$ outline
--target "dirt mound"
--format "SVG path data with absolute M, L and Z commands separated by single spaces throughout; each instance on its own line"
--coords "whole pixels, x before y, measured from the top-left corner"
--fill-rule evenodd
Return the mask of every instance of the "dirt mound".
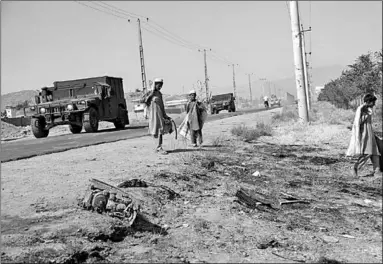
M 24 127 L 18 127 L 3 121 L 1 121 L 1 140 L 15 138 L 23 137 L 28 136 L 31 134 L 30 126 Z

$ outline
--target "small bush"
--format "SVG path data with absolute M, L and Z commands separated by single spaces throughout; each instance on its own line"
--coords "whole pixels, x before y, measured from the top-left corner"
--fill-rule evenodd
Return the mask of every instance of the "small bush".
M 294 120 L 294 121 L 298 119 L 298 111 L 297 113 L 296 109 L 289 109 L 285 107 L 284 106 L 281 113 L 276 113 L 272 118 L 273 122 L 277 121 L 281 121 L 282 122 Z
M 224 141 L 225 141 L 225 138 L 223 136 L 219 136 L 215 138 L 214 138 L 212 142 L 212 146 L 217 147 L 218 147 L 222 146 Z
M 257 124 L 255 128 L 250 128 L 243 124 L 238 126 L 236 126 L 231 129 L 231 133 L 236 136 L 243 138 L 244 142 L 249 142 L 253 140 L 255 140 L 262 136 L 271 136 L 272 134 L 272 130 L 271 126 L 261 122 Z
M 345 124 L 349 124 L 353 122 L 355 114 L 355 112 L 350 109 L 348 110 L 337 108 L 329 103 L 327 102 L 317 102 L 312 105 L 312 106 L 309 113 L 310 117 L 310 121 L 316 121 L 325 124 L 338 125 Z

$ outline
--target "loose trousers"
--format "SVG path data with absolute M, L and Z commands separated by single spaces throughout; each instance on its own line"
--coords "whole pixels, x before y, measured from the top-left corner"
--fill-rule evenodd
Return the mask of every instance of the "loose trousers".
M 191 142 L 193 144 L 197 144 L 197 137 L 199 140 L 198 144 L 199 143 L 201 146 L 202 142 L 202 131 L 201 129 L 197 130 L 192 130 L 192 129 L 190 130 Z
M 374 172 L 375 172 L 377 168 L 380 168 L 380 156 L 376 155 L 362 154 L 364 155 L 360 155 L 354 166 L 354 168 L 358 170 L 358 171 L 363 168 L 369 159 L 370 159 L 373 165 L 373 168 Z

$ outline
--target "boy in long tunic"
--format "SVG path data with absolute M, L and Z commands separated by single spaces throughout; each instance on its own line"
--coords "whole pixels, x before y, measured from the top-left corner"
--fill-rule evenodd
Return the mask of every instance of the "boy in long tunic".
M 364 97 L 364 104 L 358 107 L 355 117 L 354 122 L 352 129 L 352 135 L 349 147 L 346 153 L 347 156 L 357 156 L 358 158 L 355 164 L 353 169 L 353 173 L 354 177 L 358 177 L 358 172 L 362 169 L 369 159 L 370 159 L 373 165 L 373 169 L 374 171 L 372 175 L 379 173 L 380 169 L 379 161 L 381 153 L 379 151 L 375 137 L 372 127 L 372 109 L 375 105 L 377 99 L 374 95 L 368 94 Z
M 187 113 L 189 116 L 188 124 L 190 131 L 191 142 L 193 147 L 197 147 L 197 138 L 199 142 L 199 145 L 202 145 L 203 141 L 202 134 L 202 130 L 204 122 L 204 118 L 203 115 L 205 110 L 203 107 L 202 103 L 196 100 L 196 91 L 192 90 L 189 94 L 189 100 L 188 104 L 186 108 Z
M 165 120 L 170 120 L 171 118 L 166 115 L 162 94 L 160 91 L 163 85 L 163 79 L 157 78 L 154 81 L 154 85 L 153 89 L 149 93 L 145 95 L 144 100 L 145 104 L 147 105 L 147 109 L 149 118 L 149 133 L 153 136 L 155 140 L 155 144 L 157 144 L 155 151 L 161 154 L 169 154 L 162 149 Z

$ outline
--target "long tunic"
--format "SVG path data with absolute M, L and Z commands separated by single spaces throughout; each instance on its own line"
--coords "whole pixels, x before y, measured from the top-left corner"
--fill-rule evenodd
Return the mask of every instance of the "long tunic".
M 364 105 L 360 105 L 357 109 L 352 129 L 352 134 L 349 146 L 346 153 L 347 156 L 358 156 L 363 154 L 372 155 L 380 155 L 377 144 L 372 128 L 372 111 L 366 111 Z
M 168 118 L 168 117 L 165 112 L 165 109 L 162 94 L 160 91 L 154 90 L 154 91 L 148 94 L 145 99 L 145 103 L 148 105 L 147 112 L 148 110 L 149 124 L 149 132 L 152 136 L 157 137 L 164 134 L 164 120 Z
M 185 138 L 189 140 L 190 129 L 191 130 L 197 130 L 202 129 L 205 122 L 207 118 L 207 112 L 205 106 L 201 103 L 194 100 L 189 102 L 186 108 L 187 114 L 184 119 L 183 121 L 178 128 L 178 133 Z
M 198 102 L 197 100 L 193 100 L 188 103 L 186 110 L 189 117 L 188 120 L 188 124 L 191 130 L 197 130 L 202 129 L 205 121 L 207 112 L 206 111 L 201 102 Z
M 362 152 L 363 154 L 376 155 L 380 155 L 375 137 L 372 127 L 372 112 L 371 110 L 369 111 L 362 111 L 361 116 L 362 120 L 366 119 L 364 120 L 366 121 L 362 123 L 360 127 L 361 139 L 361 146 Z

